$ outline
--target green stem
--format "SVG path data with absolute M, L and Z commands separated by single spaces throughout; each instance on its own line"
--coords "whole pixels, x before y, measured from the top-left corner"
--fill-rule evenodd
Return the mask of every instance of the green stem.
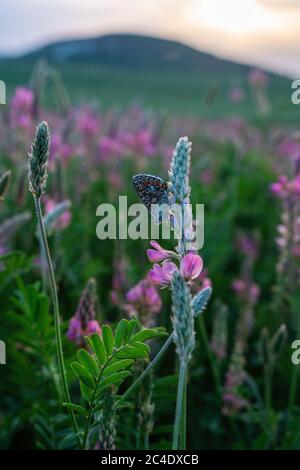
M 187 373 L 185 374 L 184 391 L 183 395 L 182 412 L 182 416 L 180 434 L 180 449 L 182 450 L 186 450 L 186 434 L 187 414 Z
M 245 383 L 248 385 L 249 389 L 251 392 L 258 405 L 263 409 L 264 403 L 260 393 L 257 385 L 253 378 L 249 375 L 251 374 L 246 373 L 245 378 Z
M 129 398 L 129 397 L 136 389 L 141 383 L 149 373 L 157 364 L 165 352 L 173 341 L 174 333 L 171 333 L 171 334 L 160 350 L 156 355 L 154 358 L 139 377 L 128 389 L 122 396 L 119 400 L 117 405 Z
M 145 432 L 144 437 L 144 450 L 149 450 L 149 433 L 147 432 Z
M 184 404 L 185 400 L 184 397 L 185 393 L 186 381 L 187 365 L 181 361 L 179 371 L 179 377 L 177 393 L 176 411 L 174 427 L 173 432 L 173 439 L 172 450 L 182 450 L 182 444 L 185 443 L 185 436 L 182 436 L 181 433 L 185 428 L 186 416 L 186 410 Z
M 42 278 L 43 288 L 43 292 L 46 293 L 47 289 L 47 267 L 46 269 L 47 264 L 45 252 L 43 243 L 40 236 L 39 235 L 40 251 L 41 262 Z
M 59 306 L 54 272 L 51 259 L 47 238 L 43 221 L 40 198 L 34 197 L 36 212 L 40 230 L 40 236 L 47 262 L 48 268 L 50 286 L 53 306 L 55 333 L 58 366 L 60 378 L 60 382 L 63 398 L 66 403 L 70 403 L 71 401 L 67 381 L 63 355 L 62 343 L 60 327 L 60 323 Z M 78 428 L 73 410 L 68 410 L 69 412 L 73 428 L 77 436 L 80 446 L 81 444 L 80 439 L 78 436 Z
M 103 372 L 108 363 L 108 360 L 104 365 L 100 373 L 96 383 L 89 408 L 89 411 L 88 416 L 86 422 L 85 430 L 82 444 L 82 448 L 85 450 L 86 449 L 87 439 L 93 413 L 94 403 L 96 396 L 97 391 Z
M 204 345 L 210 365 L 214 378 L 218 396 L 218 399 L 221 404 L 222 401 L 222 386 L 221 382 L 218 368 L 216 364 L 216 362 L 209 344 L 208 336 L 203 316 L 201 315 L 200 314 L 199 321 L 200 331 Z
M 294 365 L 291 367 L 293 367 L 291 377 L 290 388 L 289 395 L 288 408 L 288 412 L 290 413 L 294 405 L 296 398 L 297 391 L 298 377 L 298 367 Z
M 264 389 L 265 405 L 268 417 L 270 415 L 272 407 L 272 392 L 271 394 L 272 386 L 272 372 L 268 366 L 265 366 L 264 371 Z

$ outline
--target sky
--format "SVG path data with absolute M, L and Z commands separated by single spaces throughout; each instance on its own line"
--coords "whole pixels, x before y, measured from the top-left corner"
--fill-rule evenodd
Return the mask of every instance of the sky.
M 18 54 L 58 40 L 71 38 L 86 37 L 111 33 L 131 33 L 148 35 L 177 40 L 209 53 L 243 63 L 249 63 L 300 79 L 300 0 L 0 0 L 0 54 Z

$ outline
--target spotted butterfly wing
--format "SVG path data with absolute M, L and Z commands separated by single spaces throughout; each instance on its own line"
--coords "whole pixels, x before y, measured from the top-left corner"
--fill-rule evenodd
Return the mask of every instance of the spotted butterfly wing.
M 135 189 L 141 200 L 146 207 L 151 213 L 157 223 L 160 223 L 164 221 L 169 217 L 169 213 L 166 209 L 166 205 L 169 206 L 170 202 L 168 192 L 167 183 L 165 182 L 159 177 L 153 175 L 145 174 L 140 174 L 133 176 L 132 180 Z

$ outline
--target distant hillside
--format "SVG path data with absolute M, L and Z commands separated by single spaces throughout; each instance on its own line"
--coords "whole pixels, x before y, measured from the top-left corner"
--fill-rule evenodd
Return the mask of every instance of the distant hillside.
M 19 57 L 3 58 L 0 62 L 0 77 L 7 85 L 7 97 L 11 96 L 16 86 L 30 83 L 35 63 L 40 59 L 44 58 L 60 72 L 71 100 L 74 103 L 98 100 L 104 109 L 118 108 L 130 105 L 136 99 L 149 108 L 159 110 L 163 115 L 174 114 L 197 116 L 216 119 L 226 116 L 242 116 L 252 119 L 257 119 L 257 112 L 249 85 L 249 66 L 233 63 L 196 50 L 177 42 L 134 35 L 111 35 L 92 39 L 73 40 L 54 43 Z M 279 122 L 299 122 L 299 107 L 293 105 L 290 100 L 291 84 L 289 79 L 273 74 L 269 74 L 268 94 L 272 107 L 271 119 Z M 229 99 L 229 91 L 236 86 L 241 87 L 244 93 L 244 100 L 233 102 Z M 45 100 L 45 106 L 56 106 L 52 88 L 47 85 Z
M 22 59 L 35 60 L 42 57 L 54 63 L 74 63 L 79 62 L 94 63 L 108 65 L 142 68 L 158 68 L 195 71 L 205 70 L 206 69 L 212 72 L 225 71 L 231 73 L 238 73 L 248 70 L 247 66 L 220 59 L 213 56 L 196 50 L 178 42 L 155 38 L 135 35 L 123 34 L 116 34 L 93 38 L 63 41 L 52 44 L 29 53 L 22 57 Z

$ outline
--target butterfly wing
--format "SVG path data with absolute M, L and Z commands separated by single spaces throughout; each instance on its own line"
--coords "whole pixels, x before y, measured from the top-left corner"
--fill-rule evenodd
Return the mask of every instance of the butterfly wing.
M 133 176 L 132 180 L 135 189 L 142 202 L 151 213 L 157 223 L 162 222 L 167 219 L 169 215 L 168 210 L 166 210 L 165 205 L 169 206 L 169 197 L 167 187 L 167 183 L 165 182 L 159 177 L 153 175 L 145 174 L 140 174 Z

